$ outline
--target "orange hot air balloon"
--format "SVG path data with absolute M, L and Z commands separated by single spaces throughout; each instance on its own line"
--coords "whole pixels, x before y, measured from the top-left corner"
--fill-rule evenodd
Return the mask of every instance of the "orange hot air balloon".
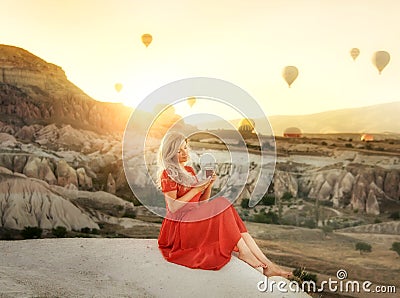
M 187 100 L 188 105 L 192 108 L 192 107 L 196 102 L 196 98 L 194 97 L 189 97 Z
M 122 90 L 123 86 L 121 83 L 116 83 L 114 87 L 117 92 L 120 92 Z
M 282 75 L 285 80 L 290 88 L 292 83 L 295 81 L 298 75 L 298 69 L 294 66 L 286 66 L 283 70 Z
M 375 52 L 372 58 L 372 61 L 376 68 L 378 69 L 379 73 L 380 75 L 382 71 L 385 67 L 386 67 L 390 60 L 390 55 L 388 52 L 384 51 L 378 51 L 376 52 Z
M 147 47 L 151 44 L 152 40 L 152 36 L 153 35 L 149 34 L 145 33 L 147 34 L 143 34 L 141 38 L 144 45 Z
M 360 50 L 357 48 L 352 48 L 350 52 L 350 54 L 353 59 L 354 62 L 359 55 L 360 53 Z

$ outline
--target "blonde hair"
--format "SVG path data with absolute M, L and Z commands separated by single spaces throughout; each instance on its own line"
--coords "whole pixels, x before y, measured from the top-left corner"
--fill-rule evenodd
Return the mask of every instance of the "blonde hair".
M 165 169 L 170 178 L 177 183 L 186 186 L 191 186 L 197 182 L 196 178 L 190 174 L 180 166 L 177 155 L 183 143 L 187 142 L 187 138 L 182 134 L 178 132 L 168 132 L 164 137 L 161 143 L 158 154 L 158 171 L 157 176 L 158 186 L 161 186 L 161 175 Z

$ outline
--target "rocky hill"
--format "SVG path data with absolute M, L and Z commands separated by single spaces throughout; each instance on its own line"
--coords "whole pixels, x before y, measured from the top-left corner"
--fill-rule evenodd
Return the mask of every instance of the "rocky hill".
M 21 48 L 5 45 L 0 45 L 0 118 L 2 122 L 12 126 L 14 130 L 25 125 L 38 124 L 44 125 L 51 124 L 69 124 L 76 128 L 81 128 L 103 133 L 110 132 L 122 132 L 131 113 L 132 109 L 119 104 L 99 102 L 91 98 L 69 81 L 61 67 L 49 63 Z

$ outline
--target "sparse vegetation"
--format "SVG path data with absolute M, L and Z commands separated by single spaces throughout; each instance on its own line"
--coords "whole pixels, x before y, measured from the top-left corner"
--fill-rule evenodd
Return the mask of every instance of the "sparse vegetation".
M 82 234 L 83 233 L 87 233 L 88 235 L 91 231 L 91 229 L 89 227 L 85 227 L 81 229 Z
M 293 197 L 293 196 L 290 192 L 286 192 L 282 195 L 281 200 L 284 201 L 290 201 Z
M 37 227 L 26 226 L 21 232 L 21 236 L 25 239 L 37 239 L 41 237 L 43 231 L 41 228 Z
M 322 227 L 321 230 L 322 230 L 325 237 L 329 234 L 331 234 L 333 232 L 333 228 L 330 226 L 326 225 Z
M 91 234 L 98 235 L 99 234 L 99 230 L 95 228 L 91 229 L 88 227 L 84 227 L 86 228 L 82 228 L 80 232 L 83 233 L 87 234 Z
M 395 220 L 399 220 L 400 218 L 400 211 L 396 211 L 396 212 L 391 213 L 389 217 L 391 219 Z
M 307 283 L 309 284 L 304 286 L 304 290 L 307 292 L 311 292 L 313 291 L 313 287 L 311 285 L 312 282 L 316 284 L 317 282 L 317 275 L 306 271 L 304 267 L 302 268 L 297 268 L 293 270 L 293 278 L 290 279 L 297 281 L 296 282 L 300 285 L 302 285 L 303 283 Z
M 262 205 L 270 206 L 275 205 L 275 196 L 270 194 L 266 194 L 266 196 L 265 194 L 260 202 L 261 206 Z
M 277 224 L 279 223 L 279 219 L 277 214 L 271 211 L 268 211 L 266 214 L 265 211 L 263 211 L 253 215 L 253 220 L 254 222 L 272 224 Z
M 243 198 L 241 202 L 241 207 L 245 209 L 249 209 L 250 208 L 249 205 L 249 199 L 247 198 Z
M 67 233 L 67 229 L 63 226 L 58 226 L 54 229 L 52 229 L 52 233 L 55 237 L 59 238 L 63 238 L 65 237 Z
M 313 219 L 307 219 L 303 222 L 302 222 L 300 226 L 306 227 L 312 229 L 312 228 L 316 228 L 316 221 Z

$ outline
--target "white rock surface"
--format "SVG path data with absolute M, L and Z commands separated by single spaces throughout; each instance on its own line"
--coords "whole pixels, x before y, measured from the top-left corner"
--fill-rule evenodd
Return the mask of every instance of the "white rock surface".
M 2 256 L 0 260 L 0 297 L 182 297 L 287 297 L 311 297 L 304 293 L 280 293 L 277 288 L 272 292 L 260 292 L 257 288 L 257 283 L 264 280 L 263 275 L 235 257 L 219 271 L 196 270 L 170 263 L 164 260 L 158 249 L 156 239 L 89 239 L 76 238 L 72 239 L 50 239 L 15 241 L 0 241 L 0 249 Z M 279 277 L 274 277 L 269 279 L 277 282 L 286 280 Z

